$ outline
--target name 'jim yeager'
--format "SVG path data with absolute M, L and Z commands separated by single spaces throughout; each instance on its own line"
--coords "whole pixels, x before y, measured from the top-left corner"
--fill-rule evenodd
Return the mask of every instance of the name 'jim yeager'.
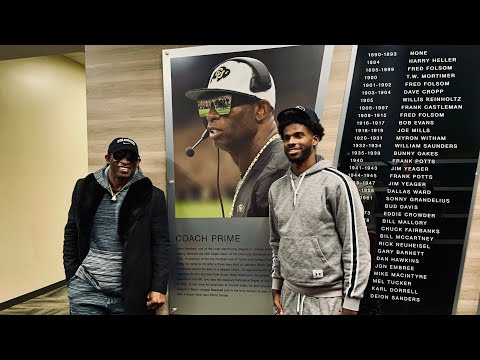
M 209 235 L 205 234 L 176 234 L 176 242 L 211 242 L 240 242 L 240 234 L 213 234 Z

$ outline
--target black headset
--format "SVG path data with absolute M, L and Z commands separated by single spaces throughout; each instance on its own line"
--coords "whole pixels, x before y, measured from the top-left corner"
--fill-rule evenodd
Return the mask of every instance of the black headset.
M 235 57 L 226 60 L 221 63 L 216 65 L 215 68 L 228 61 L 235 61 L 243 63 L 249 65 L 253 72 L 253 75 L 250 81 L 250 90 L 254 93 L 265 91 L 271 88 L 272 84 L 270 74 L 265 64 L 258 60 L 253 58 L 247 57 Z

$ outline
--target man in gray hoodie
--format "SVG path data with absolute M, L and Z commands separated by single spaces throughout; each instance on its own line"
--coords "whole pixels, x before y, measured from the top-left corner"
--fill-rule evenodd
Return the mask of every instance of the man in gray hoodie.
M 364 211 L 358 191 L 354 182 L 347 176 L 333 167 L 332 163 L 315 154 L 315 148 L 324 135 L 324 131 L 315 112 L 302 106 L 282 110 L 277 116 L 279 133 L 283 139 L 284 151 L 292 164 L 286 175 L 274 182 L 269 191 L 270 221 L 270 243 L 273 254 L 272 277 L 272 293 L 275 314 L 305 315 L 356 314 L 369 278 L 371 260 L 367 230 L 364 218 Z

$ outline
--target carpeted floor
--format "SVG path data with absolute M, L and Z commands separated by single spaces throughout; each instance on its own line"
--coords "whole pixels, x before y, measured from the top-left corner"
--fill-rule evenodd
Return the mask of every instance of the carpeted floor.
M 69 303 L 67 293 L 67 286 L 63 286 L 59 288 L 47 293 L 0 311 L 0 315 L 69 315 Z M 157 311 L 157 315 L 168 315 L 168 295 L 167 297 L 167 302 Z
M 69 305 L 66 285 L 47 293 L 0 311 L 0 315 L 69 315 Z

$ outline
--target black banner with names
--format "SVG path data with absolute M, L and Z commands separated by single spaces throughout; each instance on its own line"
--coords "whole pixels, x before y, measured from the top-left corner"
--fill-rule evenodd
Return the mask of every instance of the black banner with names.
M 480 139 L 480 46 L 437 46 L 425 45 L 398 46 L 377 45 L 357 47 L 352 80 L 337 159 L 339 169 L 350 176 L 357 183 L 364 206 L 366 221 L 371 241 L 372 267 L 369 284 L 361 305 L 360 314 L 451 314 L 459 289 L 460 273 L 475 190 L 474 186 L 478 160 Z

